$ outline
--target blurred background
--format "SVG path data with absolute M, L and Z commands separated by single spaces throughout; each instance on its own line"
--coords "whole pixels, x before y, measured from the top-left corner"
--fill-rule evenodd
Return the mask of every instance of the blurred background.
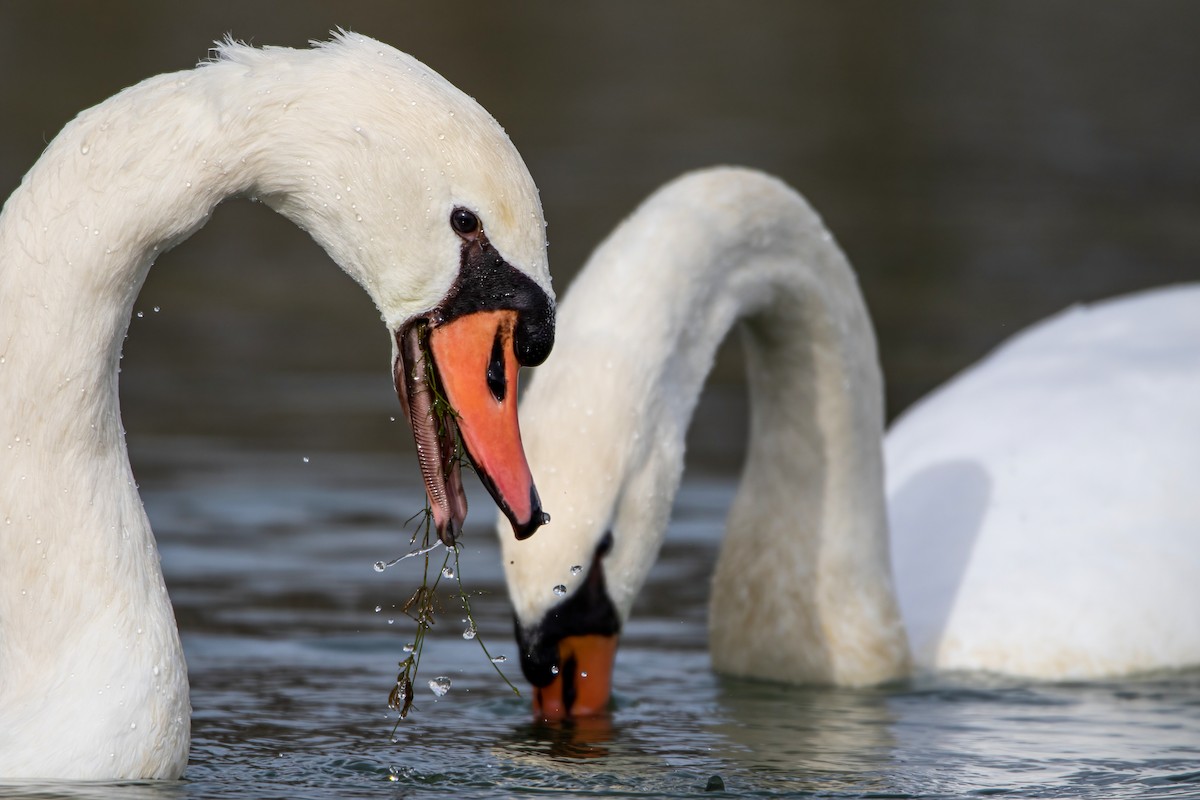
M 0 5 L 0 188 L 7 196 L 47 142 L 78 111 L 151 74 L 192 67 L 225 34 L 256 44 L 302 46 L 338 25 L 377 37 L 424 60 L 481 102 L 507 128 L 542 190 L 557 291 L 563 292 L 593 246 L 651 190 L 684 170 L 719 163 L 747 164 L 777 174 L 804 193 L 825 218 L 858 270 L 879 334 L 891 416 L 1022 327 L 1072 303 L 1196 277 L 1200 257 L 1200 6 L 1187 2 L 717 2 L 493 3 L 325 2 L 85 3 L 48 1 Z M 242 200 L 225 203 L 207 227 L 151 270 L 127 344 L 122 392 L 134 450 L 141 433 L 236 438 L 252 445 L 394 450 L 408 432 L 390 428 L 389 342 L 368 300 L 304 234 L 263 208 Z M 735 350 L 724 355 L 703 413 L 741 402 Z M 701 462 L 735 448 L 740 431 L 725 424 L 711 443 L 697 425 L 694 450 Z
M 126 344 L 120 390 L 132 461 L 159 544 L 190 667 L 195 708 L 190 797 L 375 795 L 383 779 L 492 797 L 494 788 L 579 786 L 675 796 L 721 772 L 733 786 L 798 788 L 793 776 L 832 775 L 833 786 L 898 796 L 956 796 L 1038 781 L 1056 786 L 1021 796 L 1118 796 L 1117 782 L 1195 789 L 1197 682 L 987 692 L 813 693 L 720 684 L 706 668 L 705 589 L 743 453 L 745 411 L 736 338 L 723 352 L 691 433 L 687 474 L 665 551 L 624 635 L 617 725 L 604 771 L 572 766 L 545 732 L 527 726 L 527 698 L 512 698 L 449 613 L 421 670 L 454 677 L 456 690 L 408 720 L 395 739 L 382 708 L 413 626 L 399 607 L 418 582 L 415 559 L 380 576 L 370 565 L 406 551 L 403 522 L 423 500 L 410 438 L 391 386 L 389 339 L 366 295 L 302 232 L 260 205 L 231 199 L 193 239 L 158 259 L 138 301 Z M 259 45 L 303 46 L 342 25 L 411 52 L 477 99 L 507 128 L 539 185 L 549 226 L 550 262 L 560 294 L 600 239 L 652 189 L 686 170 L 720 163 L 751 165 L 783 177 L 818 208 L 855 266 L 877 327 L 892 416 L 1023 327 L 1068 305 L 1200 276 L 1200 3 L 1057 0 L 946 2 L 619 0 L 592 3 L 206 0 L 202 2 L 0 0 L 0 196 L 7 196 L 58 130 L 79 111 L 152 74 L 191 68 L 226 34 Z M 519 682 L 489 500 L 474 486 L 463 557 L 480 631 Z

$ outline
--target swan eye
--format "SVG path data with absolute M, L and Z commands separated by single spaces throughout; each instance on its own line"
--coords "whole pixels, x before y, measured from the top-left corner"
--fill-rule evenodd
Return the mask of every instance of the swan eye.
M 471 236 L 479 232 L 481 228 L 481 224 L 477 215 L 473 212 L 465 208 L 460 207 L 453 210 L 450 217 L 450 223 L 452 228 L 461 236 Z

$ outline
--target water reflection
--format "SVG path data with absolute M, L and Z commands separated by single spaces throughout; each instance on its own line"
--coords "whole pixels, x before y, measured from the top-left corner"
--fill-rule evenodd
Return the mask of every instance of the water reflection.
M 889 705 L 889 691 L 876 689 L 858 690 L 787 687 L 751 681 L 726 679 L 721 681 L 717 712 L 711 730 L 720 734 L 731 746 L 728 755 L 749 769 L 771 770 L 785 774 L 827 774 L 831 776 L 858 776 L 875 771 L 888 762 L 896 745 L 893 733 L 896 717 Z
M 497 747 L 497 751 L 507 758 L 525 762 L 556 763 L 596 760 L 608 758 L 612 753 L 611 748 L 605 745 L 612 743 L 619 734 L 610 715 L 599 715 L 557 723 L 533 723 L 515 728 L 507 739 Z
M 116 800 L 116 798 L 128 798 L 132 800 L 171 800 L 185 796 L 184 788 L 176 783 L 141 783 L 135 782 L 79 784 L 53 784 L 29 782 L 14 785 L 0 786 L 0 798 L 24 798 L 28 800 Z

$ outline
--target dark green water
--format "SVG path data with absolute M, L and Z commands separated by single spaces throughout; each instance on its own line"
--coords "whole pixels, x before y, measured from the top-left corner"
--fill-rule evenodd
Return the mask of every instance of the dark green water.
M 725 356 L 691 438 L 692 467 L 665 552 L 639 605 L 618 662 L 617 709 L 610 727 L 564 730 L 531 727 L 525 698 L 513 698 L 449 612 L 421 672 L 454 681 L 440 701 L 427 691 L 392 743 L 384 703 L 408 629 L 393 608 L 418 580 L 411 571 L 373 572 L 371 562 L 402 553 L 401 523 L 420 503 L 408 432 L 394 422 L 386 338 L 368 301 L 304 235 L 260 206 L 232 201 L 197 236 L 159 261 L 146 286 L 127 342 L 121 391 L 133 460 L 159 540 L 189 659 L 195 703 L 193 762 L 183 784 L 45 790 L 49 795 L 119 797 L 533 796 L 563 791 L 581 796 L 1070 797 L 1200 797 L 1200 674 L 1167 675 L 1111 684 L 1044 686 L 946 681 L 859 692 L 792 689 L 721 681 L 709 672 L 704 629 L 706 582 L 742 451 L 736 351 Z M 1200 276 L 1200 47 L 1200 6 L 1184 3 L 710 3 L 502 4 L 324 3 L 2 3 L 0 8 L 0 194 L 8 194 L 51 136 L 77 111 L 150 74 L 189 67 L 225 32 L 259 43 L 300 45 L 341 24 L 413 52 L 477 98 L 505 124 L 543 191 L 557 285 L 563 288 L 593 245 L 652 188 L 686 169 L 717 163 L 744 163 L 778 174 L 810 197 L 857 266 L 878 328 L 893 414 L 1019 328 L 1067 304 Z M 486 500 L 476 498 L 462 571 L 479 592 L 474 614 L 493 652 L 515 656 Z M 704 792 L 712 775 L 721 776 L 727 794 Z

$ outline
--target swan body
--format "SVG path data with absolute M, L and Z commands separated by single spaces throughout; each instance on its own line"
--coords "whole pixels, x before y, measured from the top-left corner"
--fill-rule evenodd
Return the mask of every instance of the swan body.
M 1200 663 L 1200 505 L 1184 488 L 1200 464 L 1200 287 L 1184 287 L 1066 312 L 1022 335 L 903 415 L 883 445 L 882 380 L 870 321 L 852 270 L 820 219 L 794 191 L 775 179 L 745 169 L 713 169 L 684 176 L 656 192 L 597 249 L 563 302 L 556 353 L 537 373 L 520 408 L 529 457 L 556 509 L 557 536 L 501 544 L 526 675 L 535 686 L 535 708 L 548 719 L 603 710 L 608 699 L 614 641 L 660 547 L 684 461 L 684 435 L 719 342 L 736 323 L 740 327 L 748 372 L 751 416 L 746 461 L 713 578 L 709 620 L 713 666 L 722 673 L 790 682 L 865 685 L 901 678 L 914 669 L 972 669 L 1043 679 L 1089 677 Z
M 901 606 L 917 665 L 934 669 L 983 670 L 1042 679 L 1096 678 L 1200 663 L 1200 506 L 1188 487 L 1200 467 L 1200 285 L 1159 289 L 1065 311 L 1026 330 L 903 414 L 890 429 L 885 445 L 892 552 Z
M 467 268 L 479 254 L 489 258 L 487 288 L 506 287 L 536 303 L 543 318 L 502 323 L 517 349 L 549 334 L 553 311 L 542 217 L 536 189 L 516 150 L 486 111 L 423 64 L 368 37 L 344 33 L 307 51 L 220 44 L 215 60 L 192 70 L 151 78 L 78 115 L 49 146 L 5 205 L 0 223 L 0 778 L 176 778 L 187 766 L 190 717 L 186 668 L 154 541 L 130 468 L 118 411 L 117 366 L 133 303 L 154 258 L 198 229 L 221 199 L 252 194 L 307 230 L 372 297 L 398 350 L 419 319 L 432 345 L 477 281 Z M 396 383 L 405 401 L 406 362 L 396 354 Z M 432 495 L 444 475 L 422 463 Z M 489 334 L 483 357 L 496 352 Z

